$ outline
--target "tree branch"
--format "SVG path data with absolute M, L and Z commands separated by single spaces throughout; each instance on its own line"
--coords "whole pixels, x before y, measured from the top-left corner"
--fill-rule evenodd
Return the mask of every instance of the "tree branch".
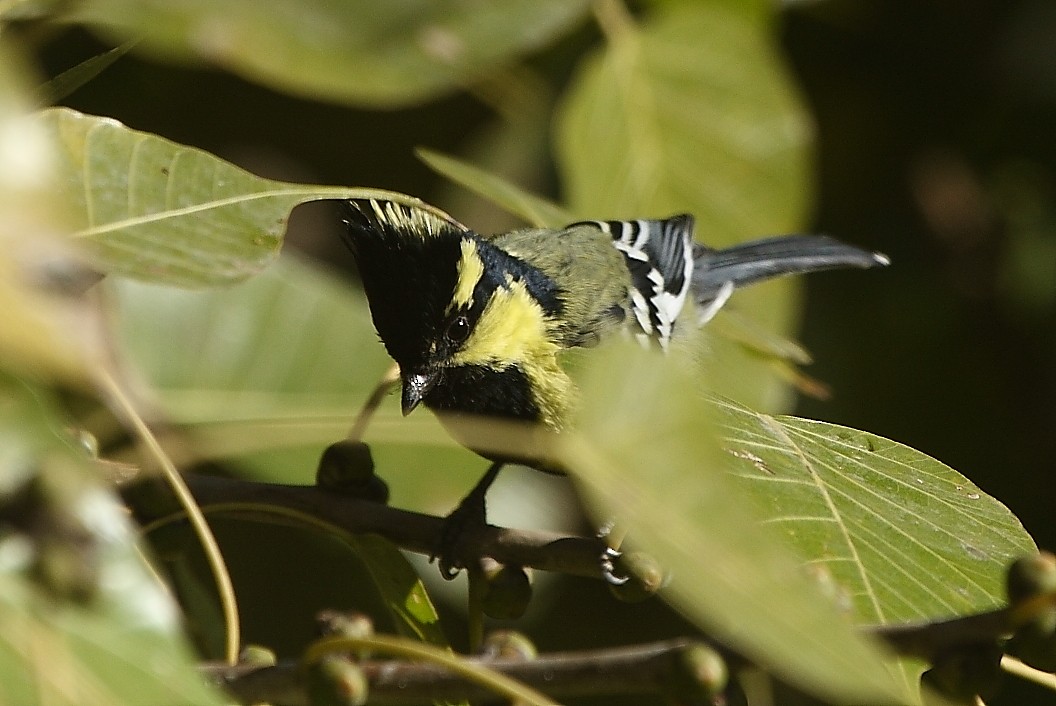
M 290 523 L 309 526 L 325 523 L 351 533 L 373 533 L 385 537 L 405 550 L 430 555 L 441 530 L 443 518 L 390 507 L 376 502 L 350 497 L 318 487 L 264 483 L 195 474 L 186 475 L 188 487 L 208 515 L 225 515 L 273 523 Z M 507 529 L 488 525 L 481 532 L 468 535 L 466 544 L 476 555 L 490 557 L 499 563 L 603 579 L 599 558 L 606 546 L 603 540 L 548 532 Z M 949 619 L 908 624 L 865 627 L 864 631 L 886 643 L 895 653 L 931 660 L 938 654 L 964 645 L 997 640 L 1007 636 L 1014 628 L 1009 609 L 1002 609 Z
M 205 514 L 312 527 L 328 526 L 351 534 L 373 533 L 384 537 L 406 550 L 431 555 L 444 518 L 398 509 L 326 488 L 267 483 L 187 473 L 186 483 Z M 495 661 L 486 663 L 515 678 L 559 696 L 586 693 L 657 691 L 669 667 L 670 653 L 701 642 L 681 639 L 650 645 L 568 654 L 554 654 L 527 662 Z M 893 652 L 934 663 L 938 657 L 988 644 L 996 644 L 1052 601 L 1046 593 L 1040 599 L 977 614 L 909 624 L 862 627 L 862 632 L 885 643 Z M 488 526 L 466 536 L 467 550 L 503 564 L 603 579 L 600 558 L 606 546 L 602 539 Z M 452 700 L 481 697 L 479 687 L 469 685 L 439 667 L 391 660 L 363 663 L 371 685 L 373 703 L 406 703 L 421 699 Z M 273 702 L 294 705 L 304 703 L 303 687 L 290 664 L 266 668 L 239 666 L 215 672 L 243 699 L 265 692 Z M 713 646 L 725 659 L 740 662 L 744 660 L 727 649 Z
M 543 654 L 529 661 L 504 658 L 468 657 L 469 661 L 483 665 L 559 699 L 583 695 L 656 693 L 671 685 L 679 667 L 679 658 L 686 650 L 707 644 L 687 638 L 639 645 L 587 651 Z M 477 702 L 500 699 L 479 685 L 463 679 L 436 665 L 395 660 L 365 660 L 357 663 L 369 682 L 369 704 L 380 706 L 471 700 Z M 279 706 L 308 706 L 305 672 L 298 661 L 284 660 L 273 666 L 238 665 L 234 666 L 219 665 L 206 667 L 208 675 L 243 703 L 269 702 Z
M 995 642 L 1011 634 L 1015 628 L 1008 607 L 990 611 L 947 619 L 908 624 L 876 626 L 865 628 L 866 632 L 878 638 L 899 655 L 916 657 L 932 663 L 938 656 L 960 647 Z
M 300 486 L 257 482 L 188 473 L 185 481 L 205 514 L 233 516 L 272 523 L 317 526 L 321 522 L 354 534 L 373 533 L 385 537 L 403 549 L 432 556 L 444 518 L 394 508 L 372 501 L 350 497 L 314 486 Z M 465 538 L 467 550 L 477 555 L 491 557 L 498 563 L 602 579 L 601 558 L 606 546 L 602 539 L 565 535 L 549 532 L 513 530 L 488 525 L 479 532 L 469 532 Z

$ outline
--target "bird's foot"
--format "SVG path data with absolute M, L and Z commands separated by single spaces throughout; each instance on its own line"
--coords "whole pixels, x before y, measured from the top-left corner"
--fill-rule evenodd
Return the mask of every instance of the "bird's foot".
M 468 563 L 465 554 L 467 541 L 487 526 L 484 496 L 471 493 L 444 519 L 436 550 L 431 558 L 437 562 L 441 575 L 448 580 L 453 580 Z
M 487 491 L 503 466 L 503 462 L 493 462 L 472 490 L 467 494 L 456 508 L 444 519 L 436 550 L 430 560 L 436 560 L 442 576 L 448 580 L 453 579 L 467 565 L 466 548 L 467 540 L 479 534 L 487 526 L 486 517 L 485 499 Z

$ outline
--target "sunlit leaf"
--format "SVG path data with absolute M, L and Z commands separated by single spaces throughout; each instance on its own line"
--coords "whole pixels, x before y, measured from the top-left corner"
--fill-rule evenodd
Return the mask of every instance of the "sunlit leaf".
M 207 685 L 198 672 L 182 634 L 176 606 L 153 572 L 145 565 L 124 509 L 87 466 L 87 456 L 54 432 L 64 427 L 45 391 L 5 377 L 0 382 L 3 414 L 0 418 L 0 508 L 7 522 L 0 543 L 0 668 L 5 703 L 43 703 L 81 706 L 168 703 L 220 704 L 225 701 Z
M 380 190 L 291 184 L 259 178 L 201 150 L 184 146 L 151 134 L 132 130 L 113 120 L 80 114 L 69 109 L 48 109 L 41 114 L 41 121 L 58 147 L 57 174 L 61 197 L 74 214 L 74 237 L 97 257 L 100 266 L 109 271 L 150 281 L 192 286 L 237 282 L 258 273 L 277 257 L 291 208 L 306 201 L 345 198 L 386 198 L 429 208 L 416 199 Z
M 875 624 L 937 619 L 995 608 L 1004 603 L 1004 570 L 1014 558 L 1037 551 L 1033 541 L 1013 513 L 956 471 L 916 450 L 872 434 L 811 420 L 763 415 L 726 402 L 719 403 L 716 418 L 736 481 L 762 510 L 762 517 L 785 537 L 813 567 L 829 572 L 851 600 L 858 622 Z
M 569 95 L 558 124 L 558 156 L 568 201 L 575 212 L 630 218 L 689 210 L 698 218 L 700 239 L 716 246 L 727 245 L 753 236 L 792 230 L 801 224 L 809 195 L 809 126 L 789 79 L 779 62 L 768 13 L 747 14 L 728 3 L 685 3 L 658 7 L 639 24 L 615 26 L 603 51 L 586 63 Z
M 723 469 L 725 463 L 709 419 L 714 415 L 705 397 L 692 392 L 697 385 L 681 360 L 636 351 L 612 350 L 586 376 L 581 434 L 568 450 L 569 464 L 602 518 L 614 517 L 627 528 L 632 545 L 654 556 L 672 575 L 664 597 L 707 632 L 790 682 L 839 703 L 906 703 L 914 688 L 890 671 L 879 650 L 859 636 L 835 606 L 810 585 L 791 552 L 760 524 L 756 505 Z M 635 370 L 635 385 L 613 385 L 611 370 Z
M 441 629 L 439 617 L 419 575 L 398 548 L 387 540 L 373 535 L 348 535 L 344 537 L 367 568 L 377 589 L 392 617 L 397 631 L 404 635 L 445 648 L 449 644 Z
M 96 28 L 100 33 L 118 38 L 143 37 L 143 47 L 164 57 L 212 61 L 252 80 L 310 97 L 383 105 L 397 105 L 422 100 L 465 85 L 547 43 L 579 22 L 588 6 L 587 0 L 507 0 L 498 4 L 471 2 L 438 3 L 427 0 L 381 3 L 359 0 L 336 3 L 323 0 L 275 0 L 262 4 L 237 0 L 195 0 L 177 3 L 144 3 L 131 0 L 93 0 L 77 5 L 76 17 Z
M 770 9 L 756 2 L 761 11 L 751 13 L 733 3 L 658 3 L 638 23 L 616 11 L 603 15 L 608 40 L 603 49 L 583 65 L 571 87 L 557 122 L 557 159 L 568 205 L 578 218 L 659 217 L 687 211 L 697 218 L 696 238 L 710 245 L 721 246 L 769 234 L 793 232 L 801 228 L 810 193 L 808 121 L 778 60 Z M 772 409 L 787 405 L 789 397 L 765 363 L 725 339 L 708 350 L 715 363 L 716 390 L 757 408 Z M 795 290 L 788 280 L 764 284 L 736 294 L 730 305 L 771 331 L 788 333 L 796 311 Z M 620 7 L 615 2 L 600 7 Z

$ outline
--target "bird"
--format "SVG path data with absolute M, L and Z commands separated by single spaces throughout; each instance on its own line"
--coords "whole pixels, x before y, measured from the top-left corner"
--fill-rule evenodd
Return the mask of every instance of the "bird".
M 485 475 L 447 518 L 436 554 L 443 575 L 451 579 L 464 565 L 457 547 L 467 525 L 485 523 L 485 494 L 504 464 L 519 463 L 557 474 L 564 470 L 544 456 L 476 448 L 459 423 L 479 418 L 526 423 L 559 433 L 566 428 L 578 392 L 561 362 L 569 351 L 591 347 L 619 331 L 666 351 L 693 309 L 699 326 L 723 307 L 735 288 L 780 276 L 843 267 L 869 268 L 888 264 L 887 257 L 822 235 L 778 235 L 715 250 L 694 240 L 694 216 L 685 213 L 659 219 L 577 221 L 562 228 L 527 228 L 486 236 L 422 208 L 381 200 L 349 200 L 344 238 L 352 251 L 377 335 L 399 368 L 401 407 L 405 417 L 421 405 L 433 411 L 456 439 L 492 462 Z

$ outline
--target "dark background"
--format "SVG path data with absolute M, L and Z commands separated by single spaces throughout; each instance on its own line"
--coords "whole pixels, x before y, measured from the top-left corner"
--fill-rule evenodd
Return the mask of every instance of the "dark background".
M 832 386 L 831 400 L 801 400 L 795 413 L 867 430 L 917 448 L 952 466 L 1011 507 L 1042 547 L 1056 548 L 1050 476 L 1056 452 L 1056 11 L 1051 0 L 964 2 L 940 0 L 886 1 L 789 3 L 781 17 L 778 39 L 817 124 L 817 197 L 810 228 L 889 253 L 894 265 L 876 276 L 839 272 L 810 278 L 801 339 L 817 360 L 807 372 Z M 129 55 L 62 103 L 211 151 L 262 175 L 294 180 L 391 188 L 450 207 L 450 189 L 412 155 L 418 144 L 461 155 L 497 119 L 488 108 L 462 94 L 416 108 L 390 112 L 360 110 L 292 98 L 206 68 L 177 68 Z M 540 610 L 560 615 L 560 633 L 539 620 L 536 638 L 545 649 L 586 646 L 578 636 L 590 635 L 590 644 L 625 641 L 632 625 L 664 637 L 681 626 L 657 604 L 616 605 L 594 584 L 569 580 L 569 595 Z M 336 242 L 337 213 L 330 205 L 300 207 L 291 223 L 290 242 L 339 267 L 348 262 Z M 84 31 L 65 30 L 37 38 L 44 74 L 53 75 L 106 48 Z M 557 85 L 566 80 L 567 64 L 559 59 L 595 40 L 587 27 L 532 62 Z M 536 169 L 542 180 L 529 186 L 559 199 L 559 187 L 545 162 Z M 267 642 L 286 638 L 259 627 L 247 616 L 248 637 Z M 333 600 L 313 579 L 314 602 Z M 1011 704 L 1025 695 L 1012 688 L 1000 700 Z

